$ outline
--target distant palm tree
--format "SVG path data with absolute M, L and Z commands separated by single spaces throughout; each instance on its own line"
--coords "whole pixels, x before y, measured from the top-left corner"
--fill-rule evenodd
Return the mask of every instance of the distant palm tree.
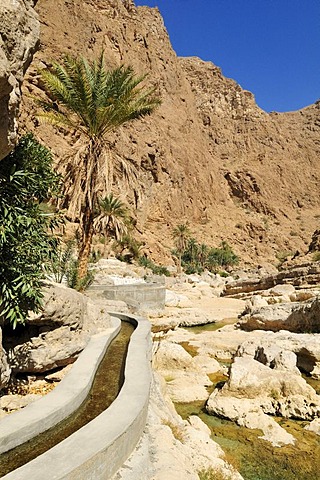
M 198 251 L 200 266 L 201 264 L 202 269 L 205 269 L 208 255 L 209 251 L 209 247 L 205 244 L 201 243 L 199 247 L 199 253 Z
M 94 220 L 94 229 L 95 233 L 102 233 L 105 235 L 104 244 L 103 255 L 105 254 L 106 244 L 106 239 L 111 236 L 118 241 L 122 239 L 128 232 L 128 227 L 130 223 L 130 219 L 127 207 L 125 205 L 119 198 L 110 193 L 105 196 L 104 198 L 99 200 L 100 213 Z
M 196 267 L 198 263 L 199 246 L 195 238 L 194 239 L 193 237 L 189 239 L 187 247 L 188 251 L 190 255 L 190 262 L 193 267 Z
M 177 252 L 178 262 L 178 269 L 177 273 L 180 274 L 182 270 L 181 267 L 181 260 L 183 252 L 186 250 L 191 233 L 187 224 L 180 224 L 175 227 L 173 231 L 172 236 L 174 240 L 174 244 Z
M 113 181 L 113 171 L 114 159 L 110 157 L 106 140 L 108 134 L 126 122 L 139 118 L 151 113 L 161 102 L 154 89 L 140 85 L 146 76 L 135 76 L 132 68 L 122 66 L 109 71 L 105 70 L 102 51 L 97 61 L 88 62 L 85 58 L 65 57 L 62 65 L 54 63 L 51 69 L 42 71 L 42 80 L 51 99 L 41 103 L 44 112 L 39 116 L 54 125 L 67 127 L 74 135 L 74 130 L 80 134 L 80 141 L 75 144 L 76 152 L 68 157 L 68 162 L 65 168 L 66 174 L 64 183 L 65 195 L 64 205 L 68 209 L 67 213 L 70 219 L 80 221 L 80 236 L 78 260 L 78 274 L 79 282 L 86 276 L 93 235 L 94 212 L 98 202 L 98 189 L 103 179 L 105 183 L 104 190 L 110 191 Z

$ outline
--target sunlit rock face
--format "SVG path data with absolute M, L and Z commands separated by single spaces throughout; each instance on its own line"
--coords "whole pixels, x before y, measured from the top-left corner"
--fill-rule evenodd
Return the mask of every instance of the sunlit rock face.
M 4 158 L 12 149 L 17 140 L 17 119 L 21 97 L 21 86 L 24 74 L 30 62 L 38 44 L 40 29 L 38 17 L 33 8 L 34 4 L 33 0 L 1 0 L 0 5 L 0 159 Z

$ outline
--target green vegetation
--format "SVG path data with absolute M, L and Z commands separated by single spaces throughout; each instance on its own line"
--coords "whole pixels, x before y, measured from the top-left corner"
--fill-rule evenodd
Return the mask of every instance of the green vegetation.
M 230 474 L 224 474 L 221 470 L 217 468 L 209 467 L 198 472 L 199 478 L 199 480 L 229 480 L 233 478 L 233 476 L 230 472 Z
M 95 233 L 99 233 L 104 235 L 104 243 L 103 256 L 105 253 L 108 236 L 117 240 L 121 240 L 128 233 L 128 229 L 131 223 L 131 219 L 127 208 L 121 200 L 111 193 L 98 201 L 100 211 L 99 215 L 94 218 L 94 229 Z
M 138 241 L 129 233 L 128 233 L 115 242 L 116 257 L 120 260 L 131 264 L 133 260 L 139 260 L 140 256 L 140 252 L 142 245 L 142 243 Z
M 320 252 L 318 251 L 319 252 L 314 252 L 314 253 L 312 257 L 313 261 L 317 262 L 320 261 Z
M 78 257 L 78 277 L 80 281 L 86 276 L 94 231 L 94 216 L 99 203 L 98 198 L 99 190 L 110 192 L 114 178 L 116 157 L 110 155 L 107 139 L 109 133 L 127 122 L 150 114 L 160 102 L 154 88 L 147 88 L 141 84 L 146 76 L 135 76 L 132 68 L 122 66 L 109 71 L 104 68 L 103 51 L 97 60 L 90 62 L 83 58 L 65 57 L 62 65 L 54 62 L 51 70 L 42 71 L 42 80 L 51 100 L 40 102 L 44 112 L 39 116 L 54 125 L 62 127 L 74 133 L 75 129 L 80 135 L 80 140 L 75 144 L 73 152 L 65 159 L 64 198 L 62 205 L 68 209 L 67 213 L 69 218 L 80 222 L 80 237 Z M 119 169 L 122 175 L 131 175 L 123 160 Z
M 169 277 L 170 276 L 170 272 L 169 271 L 165 266 L 157 265 L 154 262 L 143 255 L 144 256 L 139 257 L 139 258 L 138 262 L 140 266 L 142 266 L 151 270 L 153 274 L 158 275 L 164 275 Z
M 47 267 L 47 273 L 52 277 L 55 282 L 60 283 L 64 280 L 66 281 L 68 287 L 78 290 L 84 290 L 92 283 L 94 276 L 94 271 L 88 271 L 85 277 L 80 282 L 78 276 L 78 261 L 76 257 L 76 250 L 75 246 L 76 242 L 75 240 L 70 240 L 65 243 L 60 242 L 56 249 L 55 254 L 50 260 Z M 96 261 L 94 250 L 89 261 Z
M 182 256 L 186 249 L 191 235 L 189 228 L 187 224 L 178 224 L 174 229 L 172 235 L 174 242 L 175 248 L 174 252 L 174 256 L 178 259 L 178 274 L 180 274 L 182 270 Z
M 38 143 L 32 135 L 24 136 L 15 150 L 4 159 L 0 161 L 0 282 L 0 320 L 10 322 L 14 329 L 18 323 L 24 323 L 29 310 L 38 311 L 41 306 L 41 280 L 44 274 L 43 266 L 55 255 L 57 241 L 50 233 L 58 222 L 57 216 L 53 213 L 48 212 L 44 202 L 51 197 L 55 197 L 59 194 L 60 178 L 52 169 L 52 157 L 48 149 Z
M 185 273 L 189 274 L 196 273 L 201 273 L 206 269 L 212 272 L 216 273 L 225 268 L 238 264 L 239 259 L 227 242 L 223 241 L 219 248 L 210 247 L 205 244 L 199 244 L 196 239 L 190 236 L 190 231 L 185 229 L 186 225 L 178 225 L 178 227 L 174 230 L 173 237 L 177 239 L 176 244 L 176 249 L 172 251 L 173 255 L 178 259 L 178 272 L 179 270 L 180 261 L 184 269 Z M 221 271 L 224 276 L 225 272 Z

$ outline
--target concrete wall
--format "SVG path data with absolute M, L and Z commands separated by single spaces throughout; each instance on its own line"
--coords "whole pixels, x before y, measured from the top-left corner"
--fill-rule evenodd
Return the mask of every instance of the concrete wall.
M 147 283 L 143 284 L 136 284 L 116 285 L 112 286 L 108 285 L 92 285 L 88 290 L 88 292 L 92 291 L 97 291 L 101 292 L 103 296 L 109 300 L 120 300 L 126 302 L 129 306 L 134 307 L 137 311 L 141 310 L 141 311 L 149 309 L 154 310 L 162 310 L 165 306 L 165 285 L 156 283 Z
M 121 319 L 136 324 L 136 328 L 131 338 L 128 350 L 125 371 L 125 382 L 118 396 L 111 406 L 96 418 L 59 444 L 34 460 L 3 477 L 7 480 L 24 480 L 28 479 L 37 480 L 63 480 L 107 480 L 119 469 L 132 452 L 141 436 L 146 423 L 151 381 L 151 342 L 150 325 L 148 321 L 142 318 L 120 314 L 110 314 Z

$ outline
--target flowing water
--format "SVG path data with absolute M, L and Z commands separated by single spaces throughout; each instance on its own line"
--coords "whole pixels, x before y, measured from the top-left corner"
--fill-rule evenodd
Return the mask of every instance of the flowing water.
M 111 343 L 104 357 L 99 366 L 91 389 L 87 398 L 75 413 L 57 425 L 25 443 L 5 453 L 0 455 L 0 478 L 13 470 L 30 461 L 51 448 L 66 438 L 86 424 L 105 410 L 116 398 L 123 384 L 125 362 L 128 345 L 134 328 L 130 323 L 125 322 L 121 322 L 121 329 L 118 335 Z

